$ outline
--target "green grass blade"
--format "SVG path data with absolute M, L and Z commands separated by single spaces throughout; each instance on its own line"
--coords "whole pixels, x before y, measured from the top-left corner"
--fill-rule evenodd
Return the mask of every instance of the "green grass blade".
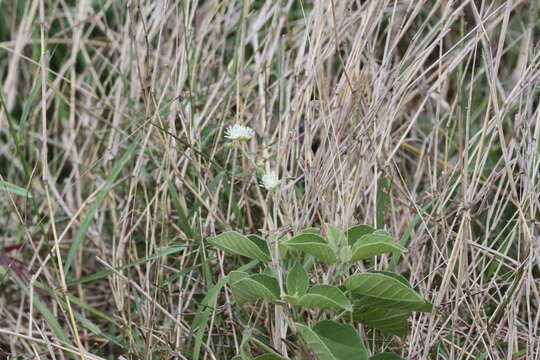
M 16 276 L 13 277 L 26 296 L 32 299 L 34 306 L 41 314 L 55 335 L 61 340 L 67 344 L 73 345 L 72 344 L 68 335 L 64 330 L 58 321 L 56 316 L 52 314 L 52 313 L 45 304 L 44 305 L 35 293 L 33 297 L 30 297 L 30 293 L 28 288 L 23 282 L 23 281 Z
M 192 333 L 196 333 L 192 356 L 191 359 L 198 360 L 200 355 L 200 351 L 204 338 L 206 326 L 217 301 L 217 297 L 222 288 L 229 280 L 228 276 L 222 279 L 208 290 L 207 294 L 200 304 L 197 314 L 193 320 L 191 329 Z M 246 271 L 256 266 L 259 262 L 257 261 L 253 261 L 236 270 L 240 271 Z
M 11 183 L 4 181 L 0 181 L 0 192 L 4 191 L 17 195 L 27 197 L 31 197 L 31 194 L 25 189 L 21 187 Z
M 130 146 L 115 165 L 112 171 L 107 178 L 105 183 L 99 192 L 93 205 L 83 221 L 79 230 L 75 236 L 68 253 L 68 256 L 64 265 L 64 271 L 66 278 L 75 258 L 76 254 L 88 230 L 96 212 L 122 169 L 137 149 L 139 137 L 136 137 L 132 144 Z
M 184 246 L 172 246 L 154 254 L 138 259 L 131 263 L 123 266 L 117 267 L 116 270 L 121 271 L 133 266 L 137 265 L 156 259 L 160 257 L 169 255 L 178 252 L 184 248 Z M 84 277 L 80 279 L 68 282 L 67 285 L 68 287 L 92 281 L 103 278 L 109 276 L 113 274 L 113 270 L 107 270 L 99 272 Z

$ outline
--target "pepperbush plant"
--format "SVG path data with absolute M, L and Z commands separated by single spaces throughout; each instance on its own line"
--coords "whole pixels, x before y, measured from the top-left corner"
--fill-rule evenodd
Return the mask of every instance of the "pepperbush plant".
M 407 334 L 409 317 L 413 311 L 430 312 L 433 306 L 415 291 L 404 277 L 391 272 L 378 271 L 350 274 L 351 264 L 382 254 L 396 252 L 407 252 L 406 248 L 395 242 L 387 232 L 365 225 L 353 226 L 345 232 L 331 225 L 325 225 L 323 229 L 308 228 L 289 238 L 265 240 L 255 235 L 243 235 L 234 231 L 225 232 L 209 238 L 209 242 L 228 253 L 239 255 L 258 261 L 258 272 L 230 271 L 227 280 L 237 306 L 242 307 L 248 303 L 261 300 L 271 303 L 284 314 L 286 325 L 303 338 L 305 346 L 321 360 L 371 359 L 378 360 L 402 359 L 394 353 L 383 353 L 370 357 L 362 340 L 353 324 L 358 323 L 399 337 Z M 334 320 L 323 320 L 313 325 L 303 323 L 302 311 L 316 308 L 321 309 L 319 316 Z M 316 277 L 309 274 L 316 269 L 320 270 L 315 261 L 321 262 L 324 270 L 323 283 L 311 284 L 310 280 Z M 258 343 L 271 352 L 254 358 L 259 360 L 286 359 L 271 348 Z M 242 350 L 236 358 L 244 360 L 254 359 L 244 340 L 241 346 Z M 294 358 L 301 359 L 306 349 L 298 349 Z

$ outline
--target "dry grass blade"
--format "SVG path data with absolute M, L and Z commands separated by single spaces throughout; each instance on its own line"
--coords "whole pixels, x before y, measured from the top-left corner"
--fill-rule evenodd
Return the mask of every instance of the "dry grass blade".
M 145 1 L 0 0 L 0 275 L 0 358 L 16 355 L 38 358 L 183 358 L 220 359 L 263 349 L 291 357 L 298 349 L 297 338 L 286 318 L 290 309 L 266 304 L 236 309 L 225 277 L 243 261 L 208 245 L 207 238 L 229 230 L 264 235 L 281 289 L 285 270 L 280 267 L 280 240 L 297 229 L 329 223 L 343 229 L 355 224 L 384 225 L 386 231 L 406 245 L 409 252 L 352 265 L 350 271 L 392 268 L 408 277 L 418 293 L 434 302 L 435 312 L 415 315 L 407 338 L 378 337 L 365 331 L 370 354 L 389 349 L 408 359 L 536 359 L 540 357 L 540 180 L 540 3 L 526 0 L 312 1 Z M 255 137 L 233 146 L 224 136 L 228 125 L 241 124 L 254 129 Z M 262 175 L 274 172 L 280 183 L 272 192 L 261 186 Z M 325 313 L 302 312 L 307 324 Z M 3 249 L 14 244 L 21 247 L 7 254 Z M 246 334 L 257 336 L 251 344 Z

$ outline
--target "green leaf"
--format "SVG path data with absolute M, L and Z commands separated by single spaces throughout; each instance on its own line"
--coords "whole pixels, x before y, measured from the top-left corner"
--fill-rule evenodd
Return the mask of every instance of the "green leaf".
M 380 234 L 367 234 L 359 238 L 355 243 L 352 250 L 352 256 L 350 261 L 353 262 L 374 257 L 374 256 L 397 251 L 406 253 L 407 249 L 397 243 L 389 236 Z
M 268 245 L 266 241 L 259 236 L 254 234 L 250 234 L 250 235 L 245 236 L 249 239 L 262 249 L 265 253 L 267 249 L 268 251 Z
M 271 260 L 268 247 L 265 241 L 255 236 L 248 237 L 234 231 L 228 231 L 230 232 L 225 232 L 213 237 L 208 238 L 208 242 L 230 253 L 243 256 L 260 261 L 267 262 Z
M 312 287 L 305 295 L 300 298 L 300 305 L 307 307 L 334 308 L 342 309 L 348 311 L 353 311 L 352 306 L 349 300 L 340 289 L 334 286 L 320 284 Z
M 305 324 L 295 323 L 297 328 L 301 334 L 309 348 L 316 354 L 319 360 L 337 360 L 331 352 L 327 346 L 318 335 L 318 334 Z
M 306 271 L 300 263 L 296 263 L 294 267 L 290 270 L 287 276 L 286 283 L 286 290 L 289 295 L 294 295 L 301 296 L 305 294 L 308 288 L 309 283 L 309 279 L 308 275 Z
M 242 279 L 249 277 L 249 275 L 247 272 L 241 271 L 235 270 L 237 271 L 231 271 L 228 276 L 229 284 L 232 284 Z
M 362 304 L 363 305 L 371 307 L 385 308 L 407 310 L 411 311 L 428 312 L 432 312 L 432 304 L 426 300 L 422 303 L 403 302 L 392 300 L 388 300 L 380 299 L 373 297 L 366 297 Z
M 383 352 L 385 353 L 380 353 L 370 357 L 370 360 L 404 360 L 403 358 L 392 352 Z
M 296 325 L 309 347 L 313 350 L 320 360 L 348 360 L 352 359 L 359 360 L 368 360 L 368 354 L 364 345 L 355 328 L 350 325 L 338 323 L 334 321 L 325 320 L 316 324 L 312 329 L 305 325 L 297 323 Z
M 364 344 L 355 328 L 351 325 L 338 323 L 334 321 L 325 320 L 318 323 L 313 327 L 313 329 L 325 343 L 337 360 L 347 360 L 351 359 L 360 360 L 368 360 L 368 354 Z
M 333 246 L 334 250 L 342 246 L 345 240 L 345 235 L 342 230 L 332 225 L 328 224 L 326 224 L 326 231 L 329 243 Z
M 376 227 L 379 229 L 383 228 L 384 224 L 384 217 L 387 205 L 388 205 L 389 199 L 388 191 L 389 185 L 384 173 L 380 177 L 378 181 L 377 188 L 376 211 Z
M 290 304 L 296 306 L 300 306 L 300 297 L 291 295 L 284 295 L 283 298 Z
M 350 246 L 342 246 L 342 247 L 338 249 L 338 257 L 341 264 L 343 264 L 349 262 L 352 256 L 352 250 Z
M 401 282 L 405 285 L 411 288 L 412 288 L 410 284 L 404 276 L 403 278 L 403 276 L 393 272 L 377 270 L 372 270 L 368 272 L 371 273 L 377 273 L 389 276 Z
M 310 228 L 306 228 L 300 231 L 300 233 L 307 233 L 314 234 L 318 234 L 320 233 L 320 229 L 315 227 L 308 227 Z
M 289 360 L 286 358 L 282 357 L 275 354 L 265 354 L 263 355 L 258 356 L 253 360 Z
M 430 312 L 433 306 L 419 295 L 410 287 L 404 284 L 399 280 L 385 274 L 377 273 L 363 273 L 354 275 L 348 278 L 346 282 L 346 287 L 354 293 L 361 294 L 370 297 L 365 303 L 365 305 L 377 306 L 387 308 L 394 308 L 408 310 Z
M 329 245 L 325 241 L 322 237 L 314 234 L 300 234 L 284 242 L 285 245 L 298 249 L 307 253 L 319 259 L 327 264 L 332 264 L 337 261 L 337 257 L 335 253 Z
M 253 330 L 250 328 L 246 328 L 242 333 L 242 339 L 239 348 L 239 355 L 240 359 L 245 360 L 253 360 L 253 356 L 252 356 L 249 344 L 251 340 L 253 337 Z
M 0 192 L 3 191 L 9 192 L 13 194 L 31 198 L 31 195 L 26 189 L 11 183 L 3 181 L 0 181 Z
M 400 337 L 405 336 L 408 330 L 408 319 L 411 313 L 410 311 L 404 310 L 363 306 L 357 307 L 355 306 L 353 313 L 353 320 L 365 325 Z
M 373 233 L 376 229 L 368 225 L 362 224 L 361 225 L 357 225 L 350 228 L 346 231 L 345 235 L 347 239 L 349 246 L 353 246 L 356 241 L 361 237 L 365 235 Z
M 230 283 L 230 285 L 234 296 L 239 306 L 242 306 L 248 302 L 260 299 L 264 299 L 273 302 L 275 302 L 280 296 L 279 284 L 276 278 L 265 274 L 257 274 L 245 277 Z M 234 278 L 237 278 L 243 275 L 237 274 L 240 272 L 235 272 Z

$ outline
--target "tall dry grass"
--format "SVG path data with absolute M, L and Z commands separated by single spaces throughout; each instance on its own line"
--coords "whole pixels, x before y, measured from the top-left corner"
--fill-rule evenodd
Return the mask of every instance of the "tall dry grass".
M 406 339 L 363 333 L 372 352 L 390 349 L 409 359 L 540 359 L 539 265 L 540 63 L 540 4 L 535 0 L 479 1 L 292 1 L 136 1 L 0 0 L 0 247 L 0 358 L 38 358 L 229 359 L 238 353 L 246 327 L 262 341 L 272 344 L 272 310 L 260 305 L 241 312 L 231 306 L 231 296 L 220 280 L 239 261 L 206 245 L 205 238 L 225 229 L 286 234 L 292 230 L 327 222 L 342 227 L 358 223 L 381 224 L 411 249 L 398 263 L 382 256 L 374 267 L 394 269 L 408 277 L 419 292 L 435 304 L 437 312 L 415 315 Z M 248 147 L 264 168 L 277 170 L 283 182 L 273 195 L 260 188 L 253 166 L 237 151 L 226 146 L 223 129 L 236 122 L 250 126 L 258 133 Z M 283 341 L 288 352 L 300 345 L 289 331 Z

